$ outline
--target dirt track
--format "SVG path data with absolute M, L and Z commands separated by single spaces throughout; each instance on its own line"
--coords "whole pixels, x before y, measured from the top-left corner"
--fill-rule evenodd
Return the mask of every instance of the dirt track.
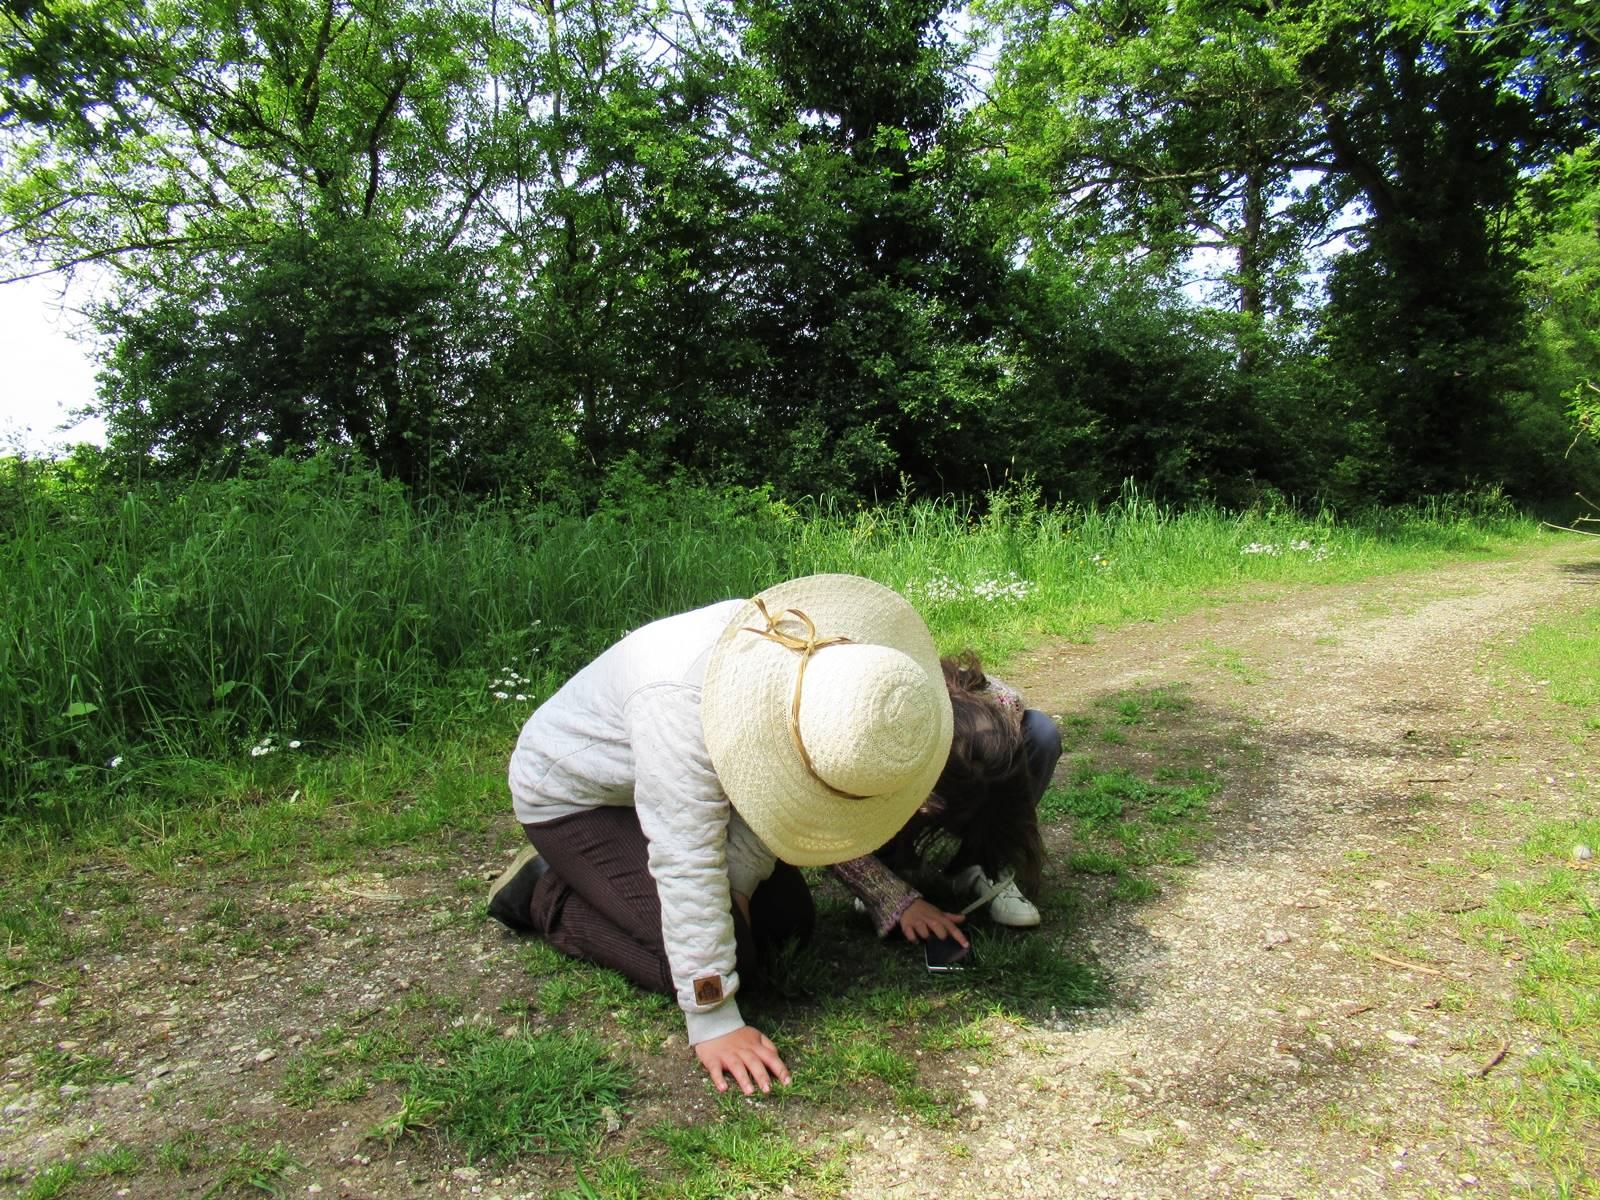
M 951 1160 L 939 1138 L 906 1126 L 857 1159 L 852 1196 L 1369 1197 L 1542 1194 L 1545 1182 L 1522 1150 L 1487 1122 L 1476 1095 L 1486 1063 L 1506 1049 L 1491 1071 L 1509 1075 L 1537 1047 L 1529 1028 L 1511 1022 L 1509 996 L 1520 966 L 1461 940 L 1455 915 L 1480 905 L 1498 877 L 1471 865 L 1473 851 L 1511 851 L 1519 837 L 1507 805 L 1555 818 L 1595 812 L 1600 769 L 1561 734 L 1573 717 L 1552 714 L 1536 681 L 1518 679 L 1496 661 L 1495 649 L 1563 609 L 1600 605 L 1600 562 L 1589 548 L 1561 541 L 1520 557 L 1344 586 L 1309 588 L 1124 630 L 1095 644 L 1042 646 L 1013 673 L 1033 703 L 1077 712 L 1097 695 L 1139 686 L 1179 686 L 1192 698 L 1187 735 L 1199 742 L 1242 736 L 1253 764 L 1228 780 L 1208 850 L 1156 903 L 1105 907 L 1084 929 L 1123 1002 L 1059 1031 L 1015 1030 L 1001 1059 L 982 1069 L 964 1115 L 970 1160 Z

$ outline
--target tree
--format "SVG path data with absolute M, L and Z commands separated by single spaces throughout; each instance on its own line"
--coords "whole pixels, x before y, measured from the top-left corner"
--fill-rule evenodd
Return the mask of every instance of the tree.
M 1031 396 L 1060 396 L 1060 418 L 1069 429 L 1087 419 L 1098 432 L 1079 454 L 1102 466 L 1101 495 L 1131 474 L 1175 500 L 1210 495 L 1247 503 L 1264 483 L 1304 495 L 1317 491 L 1349 443 L 1343 412 L 1350 396 L 1308 356 L 1306 335 L 1316 291 L 1307 282 L 1308 265 L 1327 232 L 1318 215 L 1315 179 L 1306 169 L 1317 150 L 1316 131 L 1300 92 L 1295 63 L 1255 6 L 1194 2 L 1175 5 L 1099 0 L 1063 8 L 1028 2 L 994 7 L 1005 42 L 984 118 L 996 151 L 1010 167 L 1018 223 L 1037 295 L 1063 297 L 1060 307 L 1036 305 L 1022 334 Z
M 1150 5 L 1103 0 L 1051 11 L 1029 3 L 1006 9 L 1008 48 L 996 112 L 1053 180 L 1047 219 L 1087 211 L 1090 244 L 1101 253 L 1100 226 L 1163 265 L 1206 245 L 1202 230 L 1220 230 L 1236 257 L 1237 308 L 1249 315 L 1271 291 L 1269 280 L 1302 278 L 1301 246 L 1331 243 L 1327 307 L 1318 318 L 1334 373 L 1360 394 L 1346 424 L 1371 444 L 1362 485 L 1392 496 L 1465 485 L 1498 471 L 1494 448 L 1505 427 L 1507 398 L 1526 387 L 1527 370 L 1512 214 L 1520 182 L 1583 134 L 1593 106 L 1560 103 L 1560 95 L 1588 87 L 1589 68 L 1540 69 L 1563 47 L 1588 46 L 1589 33 L 1562 27 L 1554 6 L 1465 3 L 1442 7 L 1397 0 L 1299 0 L 1241 5 L 1192 0 Z M 1239 365 L 1252 366 L 1248 339 Z
M 46 0 L 8 9 L 0 51 L 6 164 L 0 176 L 0 245 L 37 269 L 60 270 L 94 260 L 110 264 L 136 289 L 171 287 L 198 258 L 263 245 L 285 227 L 316 227 L 328 221 L 389 221 L 426 212 L 440 245 L 457 238 L 494 184 L 482 163 L 461 157 L 465 133 L 482 122 L 482 70 L 467 55 L 484 44 L 486 24 L 471 7 L 436 12 L 405 0 L 379 0 L 356 9 L 339 0 L 280 0 L 183 6 Z
M 342 0 L 258 0 L 185 6 L 48 0 L 8 10 L 0 54 L 8 154 L 0 178 L 1 244 L 25 270 L 70 270 L 92 261 L 112 269 L 121 286 L 99 319 L 117 343 L 101 402 L 117 442 L 183 469 L 262 445 L 287 453 L 343 444 L 358 449 L 389 473 L 418 484 L 438 462 L 458 462 L 463 395 L 480 379 L 492 294 L 455 285 L 483 276 L 475 264 L 499 172 L 484 72 L 493 30 L 473 6 L 440 10 L 403 0 L 350 5 Z
M 220 470 L 248 453 L 301 456 L 343 445 L 412 487 L 484 485 L 483 462 L 517 439 L 510 415 L 494 402 L 488 373 L 501 345 L 516 335 L 474 273 L 474 257 L 457 249 L 425 257 L 406 252 L 380 225 L 334 225 L 319 231 L 287 231 L 260 249 L 196 272 L 195 284 L 134 309 L 105 311 L 100 319 L 115 343 L 104 374 L 102 402 L 112 416 L 112 450 L 126 460 L 155 460 L 184 475 Z
M 958 116 L 953 73 L 960 59 L 941 26 L 942 0 L 881 0 L 801 4 L 783 0 L 750 0 L 739 5 L 747 64 L 739 82 L 752 156 L 764 167 L 757 179 L 762 222 L 750 251 L 762 266 L 749 294 L 755 333 L 763 349 L 753 381 L 772 470 L 789 488 L 861 494 L 899 490 L 902 478 L 917 488 L 943 490 L 981 487 L 982 455 L 1000 365 L 997 334 L 1010 272 L 971 127 Z
M 1006 40 L 987 114 L 1006 153 L 1020 158 L 1034 192 L 1032 210 L 1023 216 L 1033 243 L 1052 245 L 1060 255 L 1115 256 L 1159 274 L 1179 273 L 1199 255 L 1232 264 L 1228 277 L 1234 308 L 1247 318 L 1245 330 L 1291 306 L 1307 240 L 1317 232 L 1301 218 L 1303 174 L 1313 162 L 1317 139 L 1297 84 L 1295 58 L 1273 37 L 1269 17 L 1254 6 L 1198 0 L 1172 5 L 1134 0 L 1095 0 L 1070 6 L 1055 18 L 1050 7 L 1025 1 L 998 9 Z M 1241 333 L 1242 351 L 1248 357 L 1249 335 Z
M 1522 175 L 1549 162 L 1576 132 L 1572 118 L 1553 103 L 1547 86 L 1515 87 L 1507 72 L 1527 52 L 1534 28 L 1501 29 L 1492 37 L 1456 30 L 1442 36 L 1372 2 L 1297 15 L 1295 27 L 1313 43 L 1304 57 L 1308 91 L 1325 128 L 1331 200 L 1364 212 L 1352 251 L 1336 262 L 1331 283 L 1330 346 L 1338 368 L 1360 381 L 1392 460 L 1373 482 L 1389 495 L 1463 486 L 1501 473 L 1495 450 L 1508 431 L 1506 400 L 1528 384 L 1524 313 L 1517 283 L 1521 249 L 1510 220 Z
M 585 470 L 597 477 L 613 462 L 634 455 L 661 472 L 681 465 L 710 472 L 735 466 L 749 453 L 749 398 L 738 385 L 757 352 L 743 327 L 754 198 L 746 182 L 754 166 L 729 131 L 728 74 L 737 51 L 730 28 L 705 15 L 627 4 L 558 6 L 541 2 L 534 22 L 508 44 L 503 72 L 506 105 L 528 142 L 512 173 L 514 196 L 505 204 L 500 269 L 525 281 L 514 303 L 521 329 L 511 364 L 535 406 L 566 415 Z
M 1539 470 L 1548 482 L 1551 496 L 1595 488 L 1600 481 L 1600 155 L 1592 144 L 1563 158 L 1528 189 L 1521 214 L 1530 248 L 1521 282 L 1528 300 L 1538 369 L 1528 408 L 1541 425 Z

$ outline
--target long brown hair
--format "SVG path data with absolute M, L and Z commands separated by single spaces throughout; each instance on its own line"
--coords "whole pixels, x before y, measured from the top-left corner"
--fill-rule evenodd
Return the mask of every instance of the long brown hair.
M 915 843 L 931 829 L 941 829 L 961 838 L 965 849 L 991 874 L 1009 866 L 1015 872 L 1019 887 L 1029 895 L 1037 894 L 1044 854 L 1029 784 L 1025 745 L 1019 722 L 987 693 L 987 679 L 977 655 L 970 651 L 940 660 L 952 703 L 954 734 L 949 757 L 930 798 L 901 835 Z

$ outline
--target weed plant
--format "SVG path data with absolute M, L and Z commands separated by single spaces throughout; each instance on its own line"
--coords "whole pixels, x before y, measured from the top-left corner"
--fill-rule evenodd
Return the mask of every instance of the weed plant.
M 994 493 L 983 503 L 907 500 L 861 509 L 779 503 L 765 492 L 650 483 L 627 466 L 614 472 L 592 512 L 542 505 L 419 503 L 371 471 L 327 458 L 264 461 L 236 478 L 118 488 L 55 464 L 0 460 L 0 818 L 26 816 L 74 826 L 118 795 L 224 791 L 208 771 L 248 780 L 286 758 L 364 748 L 384 739 L 470 730 L 508 741 L 517 722 L 575 668 L 623 632 L 650 619 L 813 571 L 864 573 L 904 592 L 926 615 L 942 647 L 1002 657 L 1039 633 L 1085 636 L 1095 624 L 1145 618 L 1252 580 L 1340 578 L 1408 565 L 1439 554 L 1484 551 L 1533 529 L 1496 499 L 1445 501 L 1346 520 L 1281 511 L 1170 511 L 1130 489 L 1106 508 L 1053 507 L 1025 485 Z

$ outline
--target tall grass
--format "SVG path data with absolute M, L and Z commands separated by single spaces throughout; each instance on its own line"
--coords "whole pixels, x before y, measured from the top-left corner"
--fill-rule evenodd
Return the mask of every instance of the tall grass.
M 119 494 L 16 468 L 4 479 L 0 562 L 0 810 L 46 796 L 57 802 L 152 757 L 231 756 L 296 740 L 307 746 L 348 743 L 432 720 L 471 718 L 493 702 L 491 680 L 513 670 L 534 684 L 583 660 L 619 632 L 691 599 L 752 589 L 779 571 L 760 505 L 696 492 L 631 513 L 610 504 L 586 519 L 549 509 L 417 507 L 396 487 L 369 473 L 313 463 L 272 462 L 257 476 L 176 488 L 153 486 Z
M 649 619 L 816 570 L 860 572 L 903 591 L 924 611 L 942 647 L 1004 655 L 1038 632 L 1083 635 L 1093 624 L 1149 616 L 1244 580 L 1347 577 L 1445 552 L 1482 550 L 1533 528 L 1499 503 L 1382 512 L 1351 521 L 1274 512 L 1169 511 L 1128 490 L 1116 504 L 1094 509 L 1052 507 L 1024 487 L 992 495 L 982 507 L 951 501 L 896 503 L 867 509 L 795 508 L 759 492 L 653 485 L 625 469 L 614 474 L 596 511 L 581 515 L 555 505 L 421 506 L 369 471 L 322 460 L 268 462 L 242 478 L 116 490 L 45 463 L 0 462 L 0 813 L 62 814 L 132 780 L 160 787 L 141 762 L 234 759 L 300 741 L 305 749 L 336 747 L 422 726 L 481 724 L 498 705 L 526 710 L 618 634 Z

